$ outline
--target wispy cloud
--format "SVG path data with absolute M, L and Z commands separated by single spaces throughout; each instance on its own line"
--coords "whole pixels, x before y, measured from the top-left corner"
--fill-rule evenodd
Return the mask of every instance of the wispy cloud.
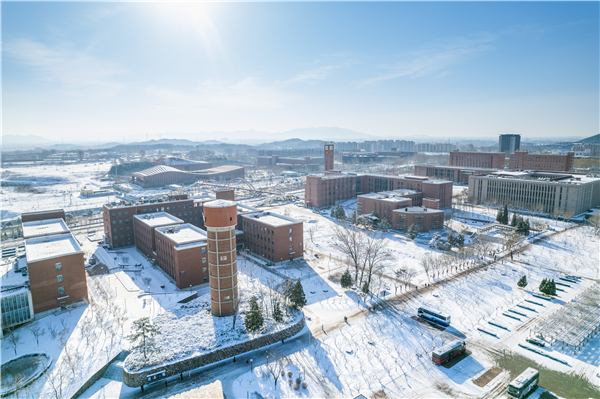
M 115 77 L 125 72 L 112 62 L 100 60 L 82 51 L 75 50 L 66 45 L 51 47 L 45 44 L 28 39 L 22 38 L 3 44 L 3 55 L 16 61 L 30 68 L 44 81 L 58 85 L 60 90 L 68 94 L 79 95 L 90 91 L 96 94 L 110 96 L 117 94 L 123 86 Z
M 476 37 L 466 38 L 455 38 L 448 40 L 445 44 L 427 49 L 410 53 L 406 55 L 403 59 L 394 63 L 384 66 L 387 72 L 365 80 L 361 82 L 360 86 L 370 85 L 383 81 L 403 77 L 411 77 L 442 76 L 448 73 L 447 69 L 452 65 L 463 61 L 468 55 L 490 49 L 491 47 L 490 43 L 496 40 L 495 35 L 485 34 L 481 34 Z
M 165 88 L 149 87 L 145 91 L 162 102 L 159 107 L 164 108 L 190 110 L 201 108 L 206 109 L 215 109 L 235 111 L 270 110 L 275 110 L 283 108 L 293 100 L 293 96 L 281 90 L 275 85 L 265 83 L 255 77 L 249 77 L 235 82 L 227 81 L 208 80 L 200 82 L 194 90 L 182 91 Z
M 347 64 L 338 64 L 336 65 L 328 65 L 303 71 L 287 81 L 287 83 L 294 83 L 320 80 L 325 78 L 334 70 L 347 66 Z

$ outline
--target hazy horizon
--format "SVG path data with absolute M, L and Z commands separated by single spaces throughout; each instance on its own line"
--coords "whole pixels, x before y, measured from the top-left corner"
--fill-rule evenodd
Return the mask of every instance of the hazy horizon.
M 454 137 L 493 140 L 501 133 L 519 133 L 526 139 L 587 137 L 598 134 L 599 6 L 597 2 L 571 3 L 469 3 L 2 3 L 3 135 L 38 136 L 53 142 L 135 142 L 161 138 L 183 138 L 197 141 L 225 139 L 232 132 L 248 132 L 228 140 L 277 141 L 279 132 L 324 127 L 346 129 L 379 139 L 421 136 L 447 140 Z

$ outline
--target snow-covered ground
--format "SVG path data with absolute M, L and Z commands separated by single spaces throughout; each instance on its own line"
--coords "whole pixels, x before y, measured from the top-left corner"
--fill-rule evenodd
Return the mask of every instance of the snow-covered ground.
M 10 166 L 2 170 L 2 209 L 1 217 L 3 221 L 15 218 L 24 212 L 28 212 L 61 208 L 67 211 L 76 211 L 84 209 L 99 208 L 107 202 L 107 197 L 95 197 L 87 198 L 80 195 L 81 187 L 88 185 L 105 185 L 111 182 L 100 182 L 100 178 L 108 172 L 111 166 L 110 162 L 97 163 L 83 163 L 75 164 L 53 165 Z M 39 193 L 23 192 L 17 192 L 15 186 L 20 184 L 24 185 L 28 184 L 44 192 Z
M 244 274 L 238 272 L 238 283 L 240 299 L 239 315 L 235 321 L 233 316 L 223 317 L 214 317 L 210 312 L 210 293 L 204 294 L 186 304 L 176 304 L 160 313 L 153 319 L 153 323 L 161 332 L 156 341 L 159 349 L 153 352 L 146 363 L 141 354 L 135 352 L 127 358 L 125 365 L 127 369 L 136 371 L 142 368 L 208 353 L 212 350 L 240 343 L 268 333 L 276 332 L 287 327 L 292 323 L 298 321 L 303 315 L 297 311 L 287 314 L 284 309 L 283 320 L 280 324 L 274 320 L 272 315 L 271 296 L 274 300 L 278 299 L 283 309 L 281 298 L 271 289 L 263 284 L 269 284 L 272 288 L 283 283 L 283 280 L 277 277 L 259 273 L 255 278 L 250 278 Z M 263 308 L 264 326 L 253 334 L 245 329 L 244 322 L 246 315 L 250 308 L 249 301 L 252 296 L 258 297 Z M 272 281 L 262 282 L 260 275 Z M 240 259 L 240 263 L 246 262 Z
M 276 387 L 266 364 L 240 376 L 232 385 L 236 397 L 243 397 L 248 392 L 257 392 L 265 398 L 290 397 L 352 397 L 361 393 L 369 397 L 381 389 L 391 397 L 483 397 L 491 390 L 501 396 L 505 391 L 505 383 L 516 376 L 514 370 L 504 371 L 483 389 L 471 382 L 498 363 L 488 348 L 503 348 L 542 364 L 548 369 L 566 373 L 572 370 L 592 380 L 597 370 L 594 362 L 569 359 L 570 367 L 518 347 L 530 335 L 528 326 L 546 316 L 589 286 L 592 282 L 586 281 L 561 295 L 561 299 L 547 304 L 534 312 L 522 309 L 520 305 L 530 307 L 531 289 L 537 287 L 543 278 L 556 278 L 561 274 L 545 268 L 545 259 L 533 256 L 540 248 L 533 244 L 530 250 L 513 262 L 506 261 L 439 287 L 412 300 L 356 320 L 351 318 L 348 325 L 343 324 L 343 315 L 354 316 L 358 306 L 326 306 L 338 300 L 337 294 L 308 304 L 307 314 L 314 314 L 321 319 L 308 322 L 314 335 L 312 344 L 298 353 L 283 359 L 285 372 L 292 371 L 294 380 L 300 373 L 309 388 L 296 390 L 288 384 L 287 377 L 280 379 Z M 468 347 L 473 353 L 451 368 L 436 366 L 430 360 L 431 350 L 457 338 L 466 338 Z M 442 331 L 420 322 L 415 318 L 418 306 L 428 306 L 452 316 L 452 326 Z M 303 285 L 306 291 L 321 291 L 325 285 L 342 296 L 353 295 L 352 291 L 344 291 L 338 284 L 322 280 L 304 271 Z M 331 325 L 333 318 L 342 324 L 342 328 L 324 334 L 319 331 L 322 323 Z M 503 316 L 511 310 L 525 312 L 526 316 L 520 321 Z M 528 276 L 529 284 L 526 290 L 517 289 L 516 282 L 523 274 Z M 591 266 L 586 249 L 571 256 Z M 567 241 L 574 243 L 577 239 L 573 233 L 576 229 L 566 233 Z M 497 335 L 497 337 L 481 332 L 478 327 Z M 508 331 L 495 326 L 490 322 L 506 327 Z M 553 355 L 565 359 L 564 353 Z M 520 259 L 531 259 L 528 265 Z M 572 268 L 564 272 L 577 273 Z M 294 274 L 294 267 L 286 273 Z M 582 266 L 580 271 L 587 270 L 587 266 Z

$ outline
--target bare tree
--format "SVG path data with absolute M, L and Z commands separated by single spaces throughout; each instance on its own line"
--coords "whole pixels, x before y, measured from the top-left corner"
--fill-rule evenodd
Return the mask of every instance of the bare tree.
M 274 379 L 274 385 L 276 388 L 278 379 L 282 376 L 282 372 L 284 371 L 283 363 L 281 359 L 276 352 L 272 350 L 268 350 L 266 353 L 266 365 L 269 372 Z
M 44 374 L 51 389 L 56 399 L 63 399 L 63 391 L 62 393 L 63 386 L 68 378 L 67 375 L 67 371 L 62 363 L 55 365 L 53 372 L 46 371 Z
M 70 345 L 66 345 L 64 352 L 64 361 L 70 369 L 74 377 L 76 372 L 79 368 L 81 364 L 83 358 L 81 354 L 77 350 L 77 349 Z
M 431 268 L 431 256 L 428 254 L 426 254 L 422 256 L 420 260 L 420 264 L 425 272 L 427 276 L 429 281 L 431 281 L 430 277 L 429 272 Z
M 380 232 L 369 232 L 366 236 L 363 247 L 364 248 L 363 263 L 360 280 L 360 285 L 362 285 L 365 270 L 367 274 L 367 285 L 371 287 L 371 282 L 373 271 L 382 266 L 385 262 L 393 260 L 393 256 L 390 253 L 387 247 L 387 243 L 383 238 L 383 234 Z
M 28 327 L 31 332 L 36 340 L 37 345 L 39 346 L 39 337 L 45 334 L 46 330 L 45 329 L 40 327 L 38 324 L 34 323 Z
M 152 278 L 148 277 L 143 277 L 142 280 L 144 284 L 144 285 L 149 287 L 152 281 Z
M 13 348 L 15 353 L 15 357 L 17 354 L 17 349 L 18 345 L 22 343 L 21 338 L 18 332 L 14 330 L 8 335 L 7 339 L 10 344 Z
M 350 261 L 355 270 L 355 282 L 358 281 L 358 275 L 364 255 L 364 244 L 365 238 L 363 233 L 355 226 L 347 222 L 343 222 L 340 224 L 332 224 L 333 236 L 333 246 L 344 254 Z

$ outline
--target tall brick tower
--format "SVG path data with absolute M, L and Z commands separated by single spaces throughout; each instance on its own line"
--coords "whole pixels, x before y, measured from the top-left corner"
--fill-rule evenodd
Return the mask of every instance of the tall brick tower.
M 204 222 L 207 232 L 209 270 L 212 314 L 216 316 L 228 316 L 233 314 L 238 302 L 237 275 L 237 263 L 235 227 L 237 220 L 237 206 L 235 202 L 226 200 L 216 200 L 204 204 Z
M 324 171 L 326 172 L 334 169 L 334 146 L 333 142 L 325 142 L 324 145 Z

